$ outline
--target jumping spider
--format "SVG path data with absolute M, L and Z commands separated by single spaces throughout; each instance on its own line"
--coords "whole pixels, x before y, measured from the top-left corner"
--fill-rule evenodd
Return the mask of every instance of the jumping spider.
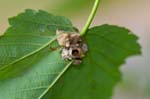
M 73 64 L 77 65 L 81 64 L 82 60 L 82 59 L 85 55 L 85 54 L 88 50 L 87 44 L 83 42 L 83 41 L 79 33 L 76 33 L 72 32 L 74 33 L 69 33 L 61 30 L 57 30 L 56 32 L 57 36 L 57 40 L 59 45 L 62 46 L 62 50 L 61 55 L 64 60 L 74 60 Z

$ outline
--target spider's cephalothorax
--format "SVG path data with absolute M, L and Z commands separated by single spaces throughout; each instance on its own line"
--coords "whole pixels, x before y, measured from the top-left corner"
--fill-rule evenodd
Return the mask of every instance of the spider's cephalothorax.
M 88 49 L 87 46 L 83 41 L 79 33 L 70 33 L 59 30 L 56 31 L 57 36 L 57 40 L 60 46 L 62 46 L 62 50 L 61 55 L 63 59 L 68 60 L 74 60 L 74 64 L 78 65 L 79 64 L 82 62 L 82 58 L 83 58 Z

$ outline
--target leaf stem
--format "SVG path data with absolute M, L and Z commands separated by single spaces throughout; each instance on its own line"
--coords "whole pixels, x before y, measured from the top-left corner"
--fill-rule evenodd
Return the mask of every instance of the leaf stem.
M 82 36 L 86 34 L 86 32 L 88 29 L 92 21 L 93 20 L 99 5 L 100 1 L 101 0 L 95 0 L 95 2 L 90 15 L 89 16 L 89 17 L 86 24 L 85 25 L 82 30 L 80 34 Z
M 48 87 L 39 97 L 38 99 L 42 99 L 44 96 L 53 86 L 60 78 L 67 70 L 73 62 L 72 60 L 71 63 L 70 61 L 67 65 L 59 74 L 54 80 Z

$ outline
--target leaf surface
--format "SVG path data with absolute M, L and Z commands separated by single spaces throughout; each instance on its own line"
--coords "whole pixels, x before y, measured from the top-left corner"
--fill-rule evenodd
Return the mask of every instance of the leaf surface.
M 66 31 L 74 31 L 74 29 L 71 23 L 67 18 L 59 16 L 55 16 L 41 10 L 37 12 L 33 10 L 27 10 L 23 13 L 22 13 L 15 17 L 9 19 L 9 22 L 11 26 L 0 39 L 0 90 L 0 99 L 35 99 L 40 98 L 41 95 L 53 85 L 62 74 L 65 69 L 70 66 L 71 62 L 64 62 L 60 56 L 60 48 L 57 48 L 57 50 L 51 50 L 51 47 L 58 47 L 55 36 L 56 29 L 58 29 Z
M 67 31 L 73 31 L 73 27 L 71 23 L 67 18 L 60 16 L 55 16 L 44 11 L 40 10 L 37 12 L 29 9 L 15 17 L 9 19 L 10 27 L 5 33 L 5 35 L 1 36 L 0 39 L 0 79 L 3 79 L 12 76 L 14 76 L 22 72 L 27 68 L 32 66 L 32 62 L 37 53 L 45 47 L 50 46 L 53 41 L 55 41 L 55 33 L 56 29 L 59 29 Z
M 137 41 L 138 38 L 128 30 L 124 28 L 116 26 L 110 25 L 101 25 L 103 26 L 98 26 L 90 29 L 86 35 L 86 39 L 88 43 L 89 50 L 86 57 L 85 58 L 83 63 L 79 66 L 72 66 L 52 88 L 45 95 L 42 99 L 109 99 L 112 95 L 113 89 L 117 83 L 121 80 L 121 74 L 119 70 L 120 65 L 124 63 L 126 58 L 130 56 L 140 54 L 140 47 Z
M 67 31 L 75 31 L 75 30 L 71 23 L 67 18 L 59 16 L 55 16 L 41 10 L 37 12 L 33 10 L 27 10 L 23 13 L 22 13 L 15 17 L 8 19 L 11 26 L 0 39 L 0 88 L 3 90 L 0 90 L 0 99 L 64 99 L 110 99 L 114 87 L 121 79 L 121 74 L 119 70 L 120 65 L 124 63 L 126 58 L 130 56 L 140 54 L 140 47 L 137 42 L 138 38 L 128 30 L 124 28 L 116 26 L 110 25 L 104 25 L 95 27 L 90 29 L 85 37 L 85 39 L 87 42 L 89 50 L 82 64 L 78 66 L 71 65 L 72 62 L 65 62 L 60 56 L 60 49 L 58 48 L 55 50 L 50 50 L 51 47 L 58 46 L 56 41 L 55 34 L 56 29 Z M 66 73 L 63 75 L 64 71 Z

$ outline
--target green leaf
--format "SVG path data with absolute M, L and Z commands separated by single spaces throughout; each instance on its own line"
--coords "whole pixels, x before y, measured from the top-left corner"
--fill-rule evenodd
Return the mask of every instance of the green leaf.
M 140 53 L 140 47 L 137 42 L 137 37 L 128 30 L 124 28 L 110 25 L 104 25 L 92 28 L 88 32 L 85 38 L 88 44 L 89 50 L 82 64 L 78 66 L 70 66 L 73 62 L 65 62 L 60 56 L 60 49 L 54 50 L 50 50 L 50 47 L 58 46 L 56 41 L 55 34 L 56 29 L 67 31 L 75 31 L 71 23 L 67 18 L 59 16 L 55 16 L 41 10 L 37 12 L 33 10 L 27 10 L 23 13 L 22 13 L 15 17 L 8 19 L 11 26 L 0 39 L 0 90 L 0 98 L 5 99 L 109 99 L 112 94 L 112 91 L 114 87 L 121 78 L 121 75 L 119 71 L 119 66 L 124 63 L 125 59 L 130 56 L 135 55 Z
M 55 16 L 47 13 L 48 12 L 41 11 L 41 10 L 37 12 L 33 10 L 26 10 L 26 12 L 22 13 L 17 16 L 10 19 L 9 21 L 11 26 L 0 39 L 0 78 L 1 78 L 0 83 L 0 95 L 0 99 L 36 99 L 41 97 L 47 90 L 53 86 L 58 79 L 63 73 L 70 65 L 73 62 L 64 62 L 60 56 L 60 49 L 56 50 L 50 50 L 50 47 L 57 47 L 57 43 L 55 40 L 55 33 L 56 29 L 59 29 L 67 31 L 74 31 L 74 28 L 71 23 L 67 18 L 59 16 Z
M 90 29 L 86 35 L 86 39 L 88 43 L 89 50 L 86 57 L 85 58 L 83 63 L 79 66 L 71 66 L 69 69 L 49 91 L 45 95 L 42 99 L 109 99 L 111 98 L 113 89 L 117 83 L 121 80 L 121 74 L 119 70 L 120 65 L 124 63 L 126 58 L 133 55 L 140 54 L 140 47 L 137 41 L 138 38 L 128 30 L 124 28 L 116 26 L 110 25 L 101 25 L 103 26 L 98 26 Z
M 37 12 L 29 9 L 15 17 L 9 19 L 10 27 L 5 33 L 5 35 L 1 36 L 0 39 L 0 79 L 3 79 L 11 76 L 15 76 L 20 73 L 21 73 L 29 67 L 31 67 L 33 63 L 34 59 L 39 52 L 41 50 L 50 45 L 55 39 L 55 33 L 56 29 L 59 29 L 67 31 L 74 31 L 71 23 L 67 18 L 60 16 L 55 16 L 46 12 L 40 10 Z

